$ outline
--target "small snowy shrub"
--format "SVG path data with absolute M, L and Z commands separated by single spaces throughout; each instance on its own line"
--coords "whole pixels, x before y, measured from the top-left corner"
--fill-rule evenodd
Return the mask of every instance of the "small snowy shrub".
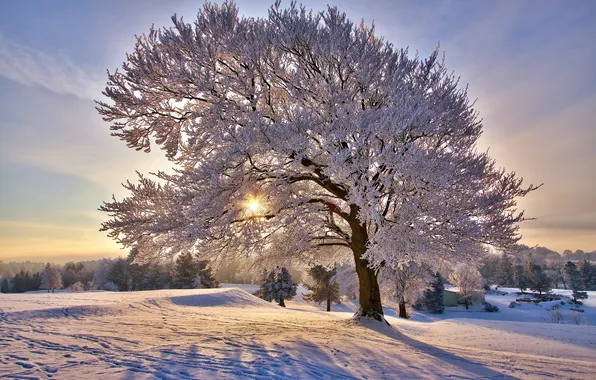
M 495 305 L 489 304 L 491 303 L 486 302 L 485 305 L 485 311 L 488 312 L 498 312 L 499 310 L 499 308 Z
M 586 319 L 585 318 L 581 313 L 574 310 L 571 314 L 570 317 L 571 323 L 577 325 L 586 325 L 587 323 Z
M 102 290 L 111 291 L 119 291 L 120 289 L 117 285 L 112 282 L 107 282 L 100 286 L 101 291 Z
M 511 301 L 513 302 L 510 302 L 509 307 L 510 308 L 514 308 L 518 305 L 515 301 Z
M 85 290 L 85 288 L 83 284 L 79 281 L 69 286 L 68 290 L 72 292 L 81 292 Z
M 551 323 L 555 323 L 557 324 L 561 322 L 563 320 L 562 313 L 560 310 L 556 309 L 549 311 L 547 321 Z

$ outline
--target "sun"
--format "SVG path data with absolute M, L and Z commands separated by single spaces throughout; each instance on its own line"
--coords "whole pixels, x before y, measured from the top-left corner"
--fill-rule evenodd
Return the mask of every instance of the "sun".
M 245 202 L 245 206 L 249 214 L 253 215 L 257 215 L 262 209 L 263 205 L 259 198 L 255 197 L 251 197 Z

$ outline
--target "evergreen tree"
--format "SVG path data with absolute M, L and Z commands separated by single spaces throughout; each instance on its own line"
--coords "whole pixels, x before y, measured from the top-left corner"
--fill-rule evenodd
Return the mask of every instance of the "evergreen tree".
M 514 286 L 515 283 L 514 278 L 514 268 L 513 264 L 507 254 L 503 254 L 499 259 L 497 266 L 497 270 L 495 276 L 496 282 L 499 286 L 503 286 L 508 287 Z
M 297 284 L 293 282 L 289 271 L 285 268 L 276 267 L 276 269 L 266 274 L 263 279 L 259 291 L 255 294 L 258 296 L 269 302 L 275 300 L 280 306 L 285 307 L 285 300 L 291 300 L 296 294 Z
M 9 284 L 8 279 L 5 278 L 2 282 L 2 285 L 0 287 L 0 292 L 3 293 L 9 293 Z
M 41 288 L 42 280 L 42 273 L 40 272 L 35 272 L 31 277 L 31 279 L 29 287 L 29 291 L 35 291 L 40 289 Z
M 41 279 L 41 288 L 48 290 L 48 294 L 51 291 L 53 294 L 56 289 L 62 289 L 62 280 L 60 271 L 58 267 L 54 266 L 49 263 L 48 262 L 42 274 Z
M 540 266 L 537 265 L 534 267 L 532 281 L 530 287 L 532 291 L 538 291 L 540 295 L 543 292 L 549 292 L 551 289 L 551 280 L 546 273 Z
M 187 252 L 181 254 L 177 257 L 175 265 L 175 287 L 181 289 L 192 289 L 194 286 L 194 282 L 199 272 L 197 263 L 195 259 L 191 253 L 187 251 Z
M 584 290 L 583 283 L 580 273 L 577 269 L 576 265 L 573 262 L 569 261 L 565 264 L 564 268 L 572 290 L 573 302 L 577 304 L 578 300 L 589 298 L 588 297 L 587 292 L 582 290 Z
M 114 284 L 118 287 L 120 291 L 126 291 L 131 290 L 131 285 L 132 281 L 129 269 L 129 262 L 125 259 L 120 258 L 116 259 L 111 268 L 107 277 L 108 281 Z
M 584 258 L 578 262 L 577 266 L 583 286 L 583 290 L 596 290 L 596 266 L 592 264 Z
M 527 274 L 526 269 L 523 265 L 516 265 L 514 268 L 514 286 L 520 289 L 521 292 L 524 293 L 526 288 L 530 287 L 530 279 L 529 279 Z
M 208 265 L 208 261 L 204 260 L 198 260 L 197 265 L 198 273 L 193 282 L 193 287 L 198 289 L 205 288 L 215 288 L 219 287 L 219 282 L 215 278 L 210 269 Z
M 425 290 L 423 294 L 423 303 L 429 312 L 435 314 L 442 314 L 444 311 L 444 281 L 440 273 L 436 272 L 433 282 L 430 289 Z
M 20 293 L 25 292 L 30 290 L 34 290 L 32 286 L 31 287 L 32 279 L 31 274 L 22 267 L 21 270 L 15 274 L 12 280 L 13 288 L 13 293 Z
M 336 273 L 336 268 L 328 270 L 321 265 L 316 265 L 308 270 L 308 273 L 315 283 L 314 285 L 303 283 L 304 287 L 312 292 L 302 298 L 307 301 L 312 301 L 320 304 L 324 301 L 326 301 L 327 307 L 327 312 L 331 311 L 331 302 L 340 303 L 339 286 L 333 279 Z

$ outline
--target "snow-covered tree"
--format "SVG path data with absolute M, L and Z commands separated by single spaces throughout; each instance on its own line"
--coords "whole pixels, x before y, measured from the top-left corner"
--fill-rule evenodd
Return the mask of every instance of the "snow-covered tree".
M 112 260 L 106 259 L 102 259 L 98 264 L 94 271 L 91 283 L 92 288 L 97 289 L 108 290 L 104 289 L 103 285 L 109 282 L 108 277 L 113 264 Z
M 334 280 L 336 273 L 336 268 L 328 269 L 321 265 L 317 265 L 308 269 L 308 274 L 315 284 L 311 284 L 303 282 L 304 287 L 310 291 L 310 294 L 303 296 L 304 300 L 316 302 L 316 303 L 320 304 L 325 301 L 327 308 L 327 312 L 331 311 L 331 302 L 340 303 L 339 285 Z
M 451 283 L 458 287 L 460 295 L 464 301 L 466 309 L 468 310 L 473 292 L 482 289 L 482 278 L 478 270 L 471 265 L 465 263 L 461 263 L 456 265 L 449 278 Z
M 392 269 L 390 268 L 384 268 L 381 272 L 381 278 L 384 282 L 388 282 L 392 293 L 397 299 L 399 307 L 399 318 L 408 318 L 406 304 L 412 304 L 419 298 L 422 292 L 429 284 L 429 282 L 433 275 L 429 266 L 412 261 L 402 264 L 401 268 Z
M 339 290 L 340 295 L 352 299 L 357 298 L 359 293 L 359 282 L 357 274 L 355 269 L 353 265 L 345 264 L 341 264 L 336 267 L 336 274 L 334 277 L 334 282 L 338 284 Z
M 439 272 L 436 272 L 430 288 L 425 290 L 423 294 L 422 301 L 423 304 L 430 313 L 437 314 L 442 314 L 444 311 L 444 282 L 443 278 Z
M 555 287 L 559 287 L 561 285 L 565 290 L 567 289 L 568 279 L 566 275 L 565 268 L 565 261 L 551 261 L 548 265 L 547 269 L 547 273 L 552 279 Z
M 154 29 L 138 37 L 134 51 L 128 55 L 121 71 L 110 73 L 104 94 L 109 100 L 98 102 L 98 111 L 111 126 L 112 134 L 137 150 L 149 151 L 154 145 L 160 146 L 176 168 L 174 174 L 156 173 L 157 180 L 139 174 L 139 182 L 124 185 L 132 195 L 106 203 L 100 208 L 112 217 L 101 228 L 124 246 L 138 246 L 146 256 L 175 255 L 194 246 L 222 261 L 248 255 L 280 262 L 308 261 L 314 254 L 335 255 L 352 258 L 359 278 L 359 314 L 381 319 L 383 313 L 376 271 L 384 265 L 395 269 L 406 260 L 475 259 L 482 243 L 505 248 L 518 242 L 518 225 L 525 217 L 516 210 L 516 200 L 537 187 L 523 186 L 521 178 L 498 167 L 488 154 L 476 149 L 483 125 L 466 92 L 447 68 L 437 49 L 426 59 L 410 55 L 407 49 L 398 49 L 375 34 L 374 27 L 355 24 L 334 7 L 317 14 L 293 3 L 285 10 L 276 3 L 265 18 L 242 18 L 233 3 L 205 4 L 192 25 L 174 16 L 172 28 Z
M 289 272 L 285 267 L 277 267 L 276 269 L 270 272 L 265 272 L 265 275 L 261 282 L 260 288 L 257 292 L 256 295 L 265 300 L 270 302 L 270 301 L 275 300 L 280 306 L 285 307 L 285 300 L 291 300 L 295 295 L 296 297 L 297 284 L 293 281 Z
M 52 265 L 48 262 L 42 274 L 40 288 L 48 290 L 48 294 L 51 291 L 53 294 L 56 289 L 62 289 L 62 282 L 60 270 L 57 266 Z
M 212 273 L 207 261 L 203 260 L 198 260 L 197 265 L 198 272 L 193 283 L 193 287 L 198 289 L 205 288 L 219 288 L 219 282 L 217 281 Z
M 219 286 L 219 282 L 215 280 L 207 261 L 199 259 L 197 255 L 194 255 L 188 251 L 179 255 L 176 260 L 174 282 L 175 287 L 184 289 L 197 288 L 215 288 Z

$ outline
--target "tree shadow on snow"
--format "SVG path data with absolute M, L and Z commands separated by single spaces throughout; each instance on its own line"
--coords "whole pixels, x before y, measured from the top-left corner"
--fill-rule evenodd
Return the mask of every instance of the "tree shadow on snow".
M 443 373 L 453 368 L 453 372 L 448 376 L 457 376 L 478 378 L 477 377 L 483 378 L 518 379 L 518 378 L 489 368 L 482 363 L 468 359 L 410 337 L 398 331 L 395 328 L 376 322 L 361 324 L 364 327 L 391 338 L 402 344 L 407 345 L 419 354 L 433 357 L 438 373 Z M 424 368 L 428 370 L 433 368 Z
M 322 378 L 348 380 L 356 379 L 338 363 L 334 361 L 333 355 L 308 341 L 292 340 L 291 349 L 285 348 L 283 342 L 270 344 L 267 348 L 260 339 L 239 342 L 233 338 L 215 338 L 216 343 L 193 344 L 185 348 L 178 346 L 171 346 L 159 349 L 158 353 L 153 353 L 153 360 L 145 360 L 145 365 L 141 368 L 126 366 L 124 379 L 135 379 L 139 377 L 140 373 L 149 374 L 161 379 L 193 379 L 197 378 L 254 379 L 289 379 Z

